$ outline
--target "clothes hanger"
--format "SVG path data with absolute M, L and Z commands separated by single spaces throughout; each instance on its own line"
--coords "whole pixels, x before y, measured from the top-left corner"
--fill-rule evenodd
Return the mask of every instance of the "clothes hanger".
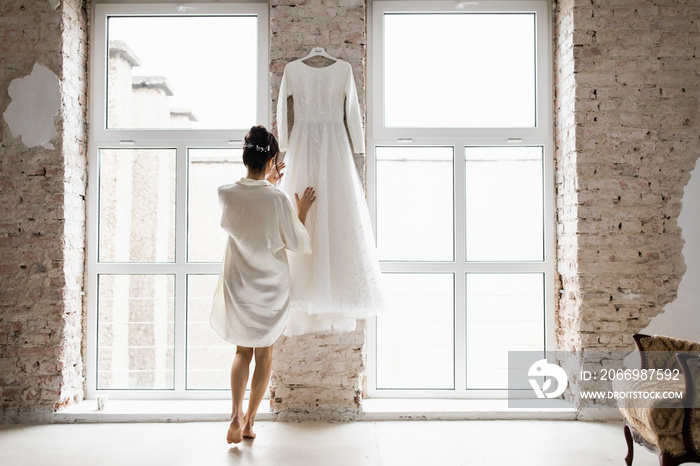
M 338 61 L 338 59 L 329 55 L 325 50 L 324 48 L 320 47 L 314 47 L 308 55 L 301 59 L 301 61 L 304 61 L 310 58 L 317 56 L 321 56 L 334 61 Z

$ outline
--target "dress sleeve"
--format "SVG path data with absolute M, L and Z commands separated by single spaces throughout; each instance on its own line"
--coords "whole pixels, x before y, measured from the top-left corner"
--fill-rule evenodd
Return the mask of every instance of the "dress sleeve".
M 308 254 L 312 252 L 310 238 L 305 227 L 298 218 L 290 199 L 282 190 L 283 196 L 281 203 L 280 214 L 279 219 L 280 223 L 279 227 L 281 236 L 286 248 L 291 251 Z
M 362 127 L 362 118 L 357 93 L 356 87 L 351 65 L 348 62 L 347 67 L 345 90 L 345 97 L 346 117 L 350 138 L 352 142 L 354 153 L 358 154 L 365 152 L 364 145 L 364 137 Z
M 291 86 L 287 71 L 287 67 L 285 67 L 280 87 L 277 104 L 277 111 L 276 115 L 279 147 L 281 152 L 286 152 L 288 145 L 288 131 L 287 108 L 287 100 L 291 93 Z

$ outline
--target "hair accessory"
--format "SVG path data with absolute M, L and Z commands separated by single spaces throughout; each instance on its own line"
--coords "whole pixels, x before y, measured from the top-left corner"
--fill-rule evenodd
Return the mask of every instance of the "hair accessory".
M 270 150 L 270 145 L 265 146 L 261 146 L 255 145 L 251 143 L 246 143 L 242 146 L 245 148 L 250 148 L 250 149 L 254 148 L 256 151 L 261 152 L 269 152 Z

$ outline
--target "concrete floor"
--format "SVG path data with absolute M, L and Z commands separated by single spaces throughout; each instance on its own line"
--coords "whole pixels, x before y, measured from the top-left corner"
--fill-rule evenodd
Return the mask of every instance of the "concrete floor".
M 623 465 L 626 448 L 621 423 L 597 423 L 570 421 L 396 421 L 340 423 L 289 423 L 268 421 L 256 423 L 257 439 L 234 446 L 225 442 L 227 424 L 219 422 L 171 423 L 67 424 L 0 426 L 0 465 L 101 466 L 218 465 L 301 465 L 305 466 L 404 465 L 481 465 L 516 466 L 543 465 L 572 466 Z M 658 466 L 657 457 L 635 444 L 635 466 Z

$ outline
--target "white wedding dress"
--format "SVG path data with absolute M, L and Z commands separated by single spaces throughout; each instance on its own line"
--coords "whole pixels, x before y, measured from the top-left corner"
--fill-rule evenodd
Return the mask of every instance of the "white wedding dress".
M 360 110 L 351 65 L 341 59 L 324 68 L 314 68 L 297 59 L 286 66 L 281 84 L 277 110 L 277 121 L 280 149 L 285 152 L 286 171 L 280 186 L 293 200 L 295 192 L 301 195 L 307 186 L 315 187 L 318 197 L 308 214 L 305 224 L 312 241 L 312 255 L 290 253 L 291 289 L 290 315 L 285 335 L 293 335 L 322 331 L 349 331 L 355 329 L 355 319 L 371 316 L 383 306 L 379 268 L 371 225 L 363 188 L 356 169 L 348 137 L 349 133 L 355 153 L 365 153 Z M 288 134 L 287 99 L 293 97 L 294 120 L 291 134 Z M 347 132 L 344 122 L 344 115 L 347 120 Z

